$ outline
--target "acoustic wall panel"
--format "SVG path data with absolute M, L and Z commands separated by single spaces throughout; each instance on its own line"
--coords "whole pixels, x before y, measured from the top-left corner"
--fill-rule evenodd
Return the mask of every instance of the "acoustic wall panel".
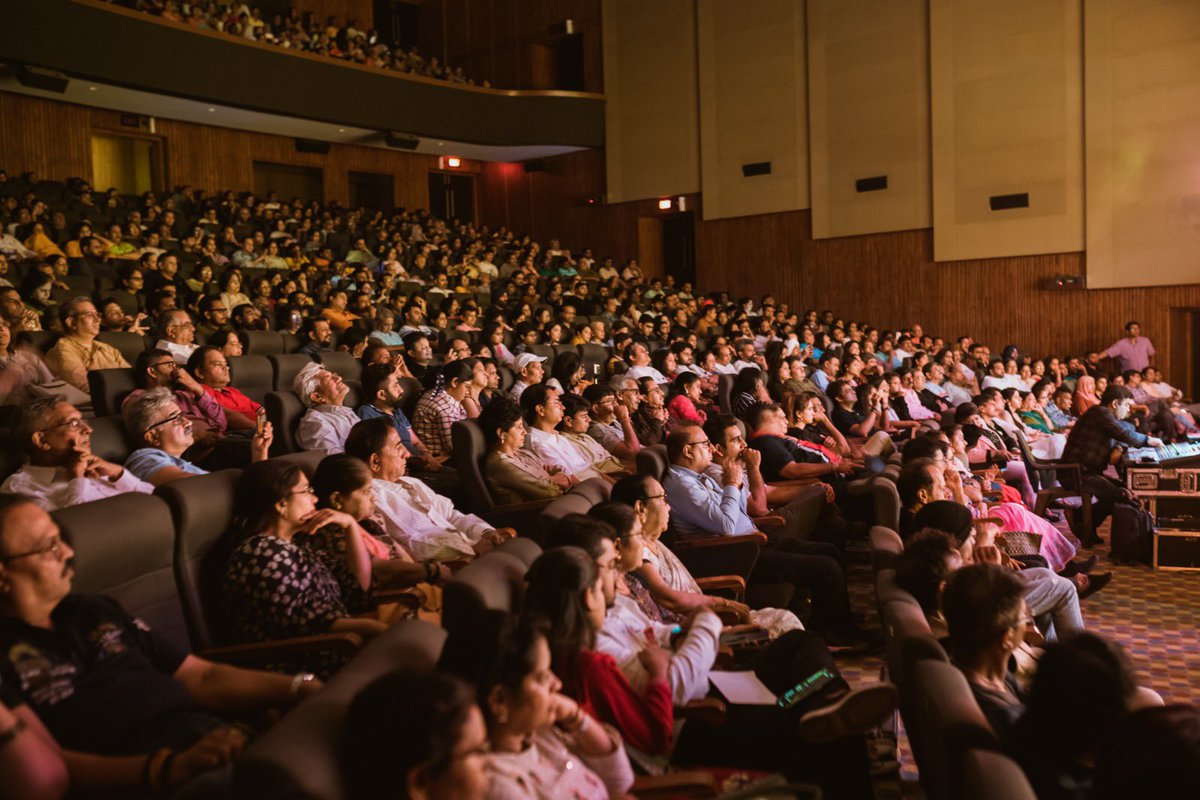
M 938 261 L 1075 251 L 1083 248 L 1082 37 L 1081 0 L 930 0 L 930 40 L 934 247 Z M 992 208 L 991 198 L 1028 193 L 1027 206 Z
M 805 11 L 803 0 L 755 0 L 749 3 L 732 3 L 725 0 L 699 0 L 696 4 L 701 172 L 704 219 L 724 218 L 808 208 Z
M 602 25 L 606 100 L 606 137 L 607 195 L 610 203 L 697 192 L 700 188 L 697 122 L 696 43 L 694 0 L 604 0 Z
M 929 227 L 931 223 L 931 192 L 928 43 L 929 36 L 927 0 L 808 0 L 809 128 L 813 237 L 823 238 Z
M 1090 288 L 1179 284 L 1200 282 L 1200 4 L 1193 0 L 1087 0 L 1084 13 L 1086 166 L 1087 170 L 1087 279 Z

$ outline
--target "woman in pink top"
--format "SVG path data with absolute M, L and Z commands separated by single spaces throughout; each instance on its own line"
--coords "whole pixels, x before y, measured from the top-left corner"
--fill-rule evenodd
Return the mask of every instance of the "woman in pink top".
M 666 405 L 669 415 L 668 430 L 684 424 L 702 426 L 708 417 L 703 410 L 699 409 L 697 404 L 701 402 L 703 383 L 699 376 L 690 372 L 682 372 L 675 379 L 671 388 L 671 398 Z

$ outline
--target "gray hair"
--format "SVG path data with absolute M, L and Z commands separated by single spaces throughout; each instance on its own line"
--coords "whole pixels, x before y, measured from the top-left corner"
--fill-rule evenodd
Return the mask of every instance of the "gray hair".
M 175 324 L 178 315 L 183 315 L 181 322 L 187 322 L 191 320 L 190 314 L 184 309 L 176 309 L 165 310 L 159 316 L 157 323 L 160 331 L 163 332 L 165 339 L 165 331 L 171 325 Z
M 318 384 L 322 373 L 328 370 L 320 364 L 313 362 L 304 366 L 295 377 L 293 381 L 293 389 L 306 409 L 312 406 L 311 395 L 319 390 Z
M 609 385 L 612 390 L 618 394 L 627 387 L 627 382 L 633 382 L 636 387 L 636 380 L 626 374 L 623 373 L 618 375 L 614 375 L 609 381 Z
M 122 412 L 123 420 L 127 431 L 135 441 L 140 442 L 148 430 L 156 423 L 172 413 L 179 410 L 178 403 L 172 390 L 164 387 L 160 387 L 146 391 L 127 403 Z
M 34 454 L 34 448 L 32 442 L 32 435 L 44 428 L 46 420 L 54 411 L 58 405 L 64 401 L 56 397 L 48 397 L 31 400 L 20 406 L 13 431 L 14 438 L 30 454 Z

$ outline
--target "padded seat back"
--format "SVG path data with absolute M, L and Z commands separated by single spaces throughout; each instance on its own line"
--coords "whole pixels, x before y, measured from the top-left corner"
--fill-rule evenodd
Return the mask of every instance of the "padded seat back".
M 887 467 L 884 475 L 877 475 L 870 479 L 871 495 L 874 512 L 874 521 L 875 525 L 889 528 L 894 531 L 899 529 L 900 512 L 902 505 L 894 479 L 890 479 L 885 475 L 891 467 Z
M 91 443 L 91 449 L 94 454 L 105 460 L 118 464 L 123 464 L 130 454 L 136 447 L 127 435 L 122 418 L 118 415 L 109 415 L 88 420 L 88 424 L 92 428 Z
M 169 506 L 157 496 L 136 492 L 131 492 L 54 511 L 52 516 L 75 551 L 73 590 L 79 593 L 103 594 L 118 603 L 129 614 L 141 619 L 176 646 L 191 650 L 174 573 L 174 531 Z
M 734 383 L 735 375 L 719 374 L 718 379 L 717 397 L 719 410 L 723 414 L 732 414 L 732 390 Z
M 283 353 L 287 354 L 296 353 L 304 346 L 305 342 L 299 335 L 285 332 L 281 332 L 279 335 L 282 341 Z
M 477 558 L 457 573 L 443 588 L 442 626 L 448 631 L 460 629 L 484 610 L 499 610 L 512 613 L 518 609 L 527 567 L 524 562 L 512 555 L 493 551 Z
M 415 410 L 416 405 L 420 397 L 424 390 L 420 382 L 416 378 L 402 377 L 397 379 L 403 392 L 401 400 L 401 409 L 410 420 Z
M 922 742 L 923 758 L 918 761 L 921 782 L 931 800 L 947 800 L 968 797 L 964 787 L 966 755 L 970 749 L 999 750 L 999 744 L 962 673 L 951 664 L 928 660 L 916 664 L 913 671 L 914 718 L 908 726 L 909 732 Z
M 666 447 L 663 443 L 642 448 L 637 454 L 636 459 L 637 474 L 650 476 L 662 483 L 666 477 L 669 466 Z
M 266 356 L 275 355 L 281 355 L 286 352 L 281 334 L 276 331 L 245 331 L 246 341 L 245 354 Z
M 52 348 L 59 338 L 59 334 L 55 332 L 42 330 L 44 331 L 22 331 L 17 334 L 16 341 L 19 344 L 24 344 L 32 347 L 38 350 L 44 355 Z
M 552 346 L 543 344 L 534 344 L 527 347 L 529 352 L 546 359 L 543 365 L 546 375 L 550 374 L 556 353 Z
M 459 473 L 462 483 L 462 487 L 470 512 L 477 515 L 487 514 L 496 505 L 484 477 L 484 463 L 488 452 L 482 428 L 476 419 L 466 419 L 454 423 L 451 430 L 453 451 L 452 460 Z
M 321 461 L 327 456 L 323 451 L 299 451 L 276 457 L 274 460 L 290 463 L 294 463 L 300 466 L 310 478 L 315 472 Z
M 260 355 L 241 355 L 227 358 L 230 368 L 230 385 L 239 390 L 257 402 L 261 402 L 266 393 L 272 391 L 274 387 L 274 372 L 272 364 L 266 356 Z
M 892 529 L 877 524 L 870 529 L 869 536 L 873 569 L 876 573 L 882 569 L 895 567 L 896 561 L 903 552 L 904 545 L 898 534 Z
M 585 365 L 585 372 L 590 375 L 592 374 L 591 365 L 600 365 L 601 369 L 599 374 L 603 377 L 604 368 L 611 354 L 611 349 L 603 345 L 591 343 L 579 345 L 582 364 Z
M 97 336 L 97 340 L 110 345 L 117 349 L 131 366 L 135 364 L 139 355 L 147 349 L 147 345 L 152 343 L 145 336 L 130 332 L 119 331 L 115 332 L 102 332 Z
M 495 551 L 513 556 L 522 562 L 528 568 L 543 552 L 541 546 L 530 538 L 518 537 L 504 541 Z
M 964 758 L 964 797 L 969 797 L 973 800 L 1036 800 L 1036 795 L 1023 770 L 1016 762 L 1003 753 L 977 749 L 971 749 Z
M 312 362 L 312 358 L 305 354 L 279 354 L 268 356 L 274 370 L 273 383 L 275 391 L 289 391 L 293 389 L 293 382 L 297 374 L 308 364 Z
M 224 569 L 220 549 L 214 554 L 213 548 L 226 537 L 232 525 L 236 485 L 242 474 L 240 470 L 223 470 L 213 473 L 170 482 L 155 491 L 167 504 L 174 527 L 174 546 L 173 567 L 184 617 L 194 650 L 199 652 L 218 644 L 223 628 L 223 611 L 214 591 L 203 591 L 214 586 Z
M 297 432 L 299 423 L 304 414 L 305 410 L 296 394 L 288 389 L 266 393 L 263 402 L 267 416 L 273 427 L 274 438 L 271 449 L 272 456 L 297 452 L 301 449 L 297 441 Z
M 342 377 L 346 381 L 359 381 L 361 376 L 362 363 L 348 352 L 340 351 L 326 351 L 318 354 L 318 359 L 326 368 Z
M 919 608 L 919 605 L 914 597 L 908 592 L 896 585 L 895 580 L 896 569 L 892 568 L 883 568 L 876 575 L 876 599 L 880 609 L 890 602 L 906 602 Z
M 97 417 L 104 417 L 119 414 L 125 397 L 135 390 L 134 373 L 132 368 L 111 368 L 109 369 L 89 370 L 87 374 L 93 410 Z
M 568 492 L 550 501 L 540 512 L 538 516 L 538 527 L 540 534 L 540 541 L 544 542 L 559 520 L 570 514 L 587 514 L 595 504 L 592 500 L 583 494 L 574 492 Z
M 446 638 L 445 630 L 424 621 L 406 620 L 392 627 L 372 640 L 328 682 L 322 692 L 304 702 L 247 747 L 234 763 L 234 795 L 262 800 L 339 800 L 344 797 L 339 758 L 345 713 L 354 697 L 377 678 L 399 669 L 433 670 Z

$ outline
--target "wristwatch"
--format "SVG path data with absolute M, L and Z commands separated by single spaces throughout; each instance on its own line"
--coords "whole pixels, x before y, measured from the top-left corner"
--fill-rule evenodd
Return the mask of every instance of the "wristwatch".
M 300 672 L 293 676 L 290 686 L 290 692 L 293 696 L 297 695 L 304 684 L 315 682 L 318 676 L 310 672 Z

